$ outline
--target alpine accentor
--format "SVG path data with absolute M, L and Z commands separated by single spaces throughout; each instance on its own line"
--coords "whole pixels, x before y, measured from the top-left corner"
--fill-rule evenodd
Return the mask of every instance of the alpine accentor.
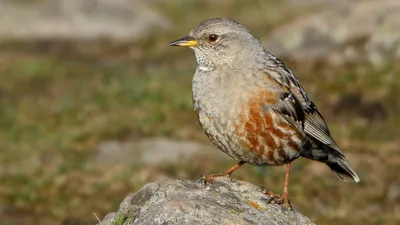
M 269 165 L 276 166 L 286 164 L 285 184 L 282 195 L 275 195 L 269 192 L 277 201 L 285 205 L 289 205 L 288 190 L 290 163 L 299 157 L 303 157 L 324 163 L 343 180 L 359 182 L 359 178 L 351 167 L 347 163 L 343 154 L 332 138 L 325 121 L 296 78 L 288 67 L 273 55 L 264 49 L 261 43 L 242 25 L 232 20 L 220 18 L 205 21 L 194 27 L 187 36 L 171 43 L 170 46 L 186 46 L 194 50 L 198 65 L 194 75 L 192 85 L 194 108 L 198 115 L 201 126 L 210 139 L 224 152 L 239 162 L 224 173 L 205 175 L 205 180 L 210 181 L 219 176 L 228 176 L 242 165 L 246 163 L 258 166 Z

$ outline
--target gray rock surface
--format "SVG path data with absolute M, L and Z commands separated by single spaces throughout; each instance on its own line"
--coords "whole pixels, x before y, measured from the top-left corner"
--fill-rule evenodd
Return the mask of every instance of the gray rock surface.
M 21 39 L 25 40 L 40 39 L 70 39 L 89 40 L 102 38 L 106 38 L 122 40 L 129 40 L 141 38 L 149 35 L 153 30 L 165 30 L 170 28 L 171 24 L 169 20 L 158 13 L 147 5 L 145 1 L 135 0 L 60 0 L 25 1 L 0 0 L 0 39 Z
M 281 26 L 272 32 L 264 43 L 269 50 L 279 56 L 291 57 L 297 60 L 310 60 L 327 59 L 334 63 L 339 63 L 355 61 L 366 59 L 375 63 L 379 63 L 386 58 L 400 58 L 400 34 L 398 31 L 400 28 L 400 1 L 396 0 L 375 0 L 371 1 L 350 1 L 346 4 L 333 5 L 322 11 L 301 18 L 297 18 L 285 25 Z
M 162 138 L 149 138 L 141 140 L 128 142 L 110 141 L 101 142 L 97 148 L 96 161 L 104 163 L 115 163 L 140 164 L 153 165 L 163 163 L 174 163 L 184 159 L 191 158 L 198 156 L 205 156 L 220 157 L 218 156 L 227 157 L 213 145 L 206 145 L 191 141 L 174 140 Z
M 194 224 L 215 225 L 249 224 L 266 225 L 313 224 L 308 218 L 298 212 L 291 211 L 280 205 L 272 204 L 268 204 L 269 197 L 259 191 L 258 187 L 246 182 L 234 180 L 227 178 L 217 178 L 213 183 L 206 188 L 203 183 L 195 181 L 169 180 L 148 184 L 137 192 L 125 198 L 121 204 L 118 212 L 108 214 L 101 223 L 103 225 L 119 224 L 132 225 L 159 225 L 163 224 L 174 225 Z

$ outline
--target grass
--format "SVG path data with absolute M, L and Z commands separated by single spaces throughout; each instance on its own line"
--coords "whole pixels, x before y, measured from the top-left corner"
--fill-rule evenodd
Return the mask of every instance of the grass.
M 23 43 L 14 41 L 6 42 L 0 45 L 0 207 L 5 209 L 0 212 L 0 218 L 6 224 L 72 224 L 96 224 L 95 212 L 102 219 L 107 212 L 115 211 L 124 197 L 160 176 L 184 179 L 196 179 L 201 173 L 222 171 L 234 163 L 227 156 L 225 160 L 204 158 L 173 164 L 151 166 L 102 164 L 94 160 L 98 144 L 106 140 L 128 141 L 147 137 L 160 136 L 178 139 L 188 139 L 209 143 L 199 126 L 191 105 L 191 79 L 195 66 L 194 57 L 189 50 L 169 48 L 168 43 L 186 34 L 195 23 L 208 17 L 223 16 L 235 18 L 248 26 L 259 37 L 266 37 L 271 29 L 303 12 L 296 12 L 275 1 L 259 1 L 259 5 L 252 5 L 243 0 L 212 4 L 203 2 L 169 1 L 156 6 L 174 21 L 176 30 L 160 35 L 154 35 L 148 39 L 130 43 L 118 43 L 108 42 L 88 43 L 52 41 Z M 399 64 L 391 61 L 379 68 L 365 63 L 337 68 L 325 64 L 310 68 L 300 63 L 289 61 L 289 65 L 306 88 L 327 120 L 334 136 L 360 175 L 362 182 L 356 185 L 343 183 L 322 165 L 304 160 L 299 160 L 294 163 L 290 189 L 291 199 L 296 208 L 319 224 L 396 224 L 400 222 L 399 211 L 400 197 L 390 197 L 389 190 L 397 184 L 400 161 L 398 153 L 400 126 L 400 105 L 397 97 L 400 90 Z M 279 192 L 283 184 L 283 168 L 257 168 L 245 166 L 233 176 Z M 344 108 L 336 114 L 334 110 L 340 100 L 346 101 L 348 93 L 362 96 L 362 104 Z M 365 105 L 380 106 L 385 110 L 385 116 L 363 115 L 365 111 L 375 111 L 374 107 L 365 109 Z M 284 18 L 285 13 L 292 15 Z M 191 19 L 185 19 L 189 14 Z

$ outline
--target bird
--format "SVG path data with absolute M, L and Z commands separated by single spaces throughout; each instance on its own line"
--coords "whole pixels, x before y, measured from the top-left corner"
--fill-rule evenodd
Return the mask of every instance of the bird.
M 191 48 L 194 52 L 197 63 L 197 67 L 192 80 L 192 88 L 193 108 L 197 113 L 200 124 L 206 135 L 218 148 L 238 162 L 223 173 L 209 174 L 202 176 L 207 184 L 219 176 L 229 176 L 242 165 L 247 164 L 258 166 L 277 166 L 286 165 L 284 185 L 283 191 L 280 195 L 264 190 L 274 202 L 291 208 L 288 192 L 290 168 L 292 162 L 301 157 L 325 163 L 337 176 L 345 181 L 360 182 L 359 177 L 347 162 L 345 156 L 332 137 L 326 122 L 314 103 L 308 96 L 299 81 L 288 67 L 284 63 L 271 53 L 267 51 L 261 43 L 251 32 L 238 22 L 225 18 L 212 18 L 204 21 L 195 26 L 188 35 L 170 43 L 170 46 L 183 46 Z

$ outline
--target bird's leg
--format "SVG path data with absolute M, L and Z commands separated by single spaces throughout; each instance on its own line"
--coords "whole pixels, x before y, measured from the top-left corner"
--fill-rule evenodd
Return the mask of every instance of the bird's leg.
M 288 189 L 289 181 L 290 169 L 291 163 L 290 163 L 286 164 L 285 180 L 283 192 L 281 195 L 274 194 L 274 193 L 268 190 L 264 190 L 264 193 L 270 196 L 271 198 L 270 203 L 282 204 L 284 206 L 289 209 L 292 209 L 288 196 Z
M 224 172 L 223 173 L 211 174 L 207 174 L 202 176 L 201 179 L 204 180 L 205 185 L 209 184 L 213 179 L 214 181 L 215 177 L 226 176 L 230 177 L 231 174 L 240 167 L 246 163 L 243 161 L 239 161 L 239 162 Z
M 288 206 L 288 208 L 291 208 L 290 203 L 288 196 L 288 189 L 289 181 L 290 169 L 291 163 L 289 163 L 286 165 L 285 180 L 284 187 L 282 195 L 281 194 L 283 201 L 283 205 Z

